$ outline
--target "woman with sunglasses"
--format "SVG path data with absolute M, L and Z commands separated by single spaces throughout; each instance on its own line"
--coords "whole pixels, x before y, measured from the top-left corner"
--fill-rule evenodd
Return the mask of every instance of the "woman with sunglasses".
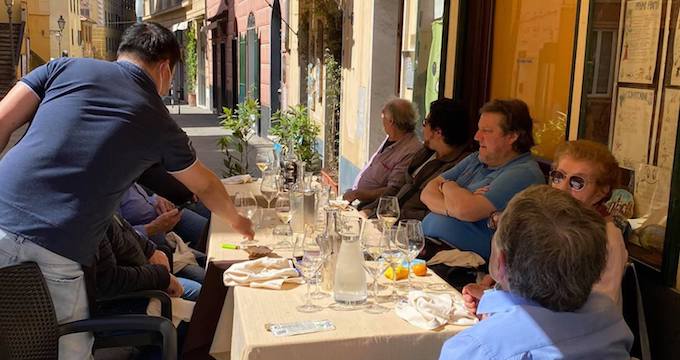
M 549 183 L 552 187 L 568 192 L 575 198 L 583 203 L 591 206 L 607 220 L 607 235 L 608 239 L 607 248 L 607 263 L 599 281 L 593 286 L 593 290 L 607 295 L 617 304 L 620 300 L 621 283 L 628 256 L 621 229 L 614 224 L 614 219 L 608 212 L 605 204 L 611 195 L 612 190 L 617 186 L 619 175 L 619 167 L 617 161 L 605 145 L 587 140 L 577 140 L 564 143 L 557 148 L 554 158 L 552 170 L 550 174 Z M 493 286 L 493 280 L 487 274 L 479 284 L 469 284 L 463 288 L 462 292 L 466 305 L 471 312 L 476 312 L 476 308 L 484 290 Z M 490 215 L 489 226 L 494 228 L 501 213 Z

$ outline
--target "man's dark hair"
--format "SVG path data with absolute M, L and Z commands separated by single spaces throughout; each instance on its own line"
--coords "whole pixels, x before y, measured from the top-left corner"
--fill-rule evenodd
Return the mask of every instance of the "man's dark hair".
M 545 185 L 534 185 L 515 195 L 501 215 L 498 229 L 494 235 L 493 241 L 496 248 L 505 254 L 507 279 L 510 291 L 538 303 L 544 307 L 554 311 L 574 311 L 582 307 L 591 293 L 592 286 L 600 277 L 606 263 L 607 249 L 607 238 L 604 218 L 594 210 L 587 207 L 568 193 Z
M 173 33 L 165 27 L 153 22 L 145 22 L 135 24 L 126 29 L 123 35 L 117 52 L 118 56 L 125 53 L 132 54 L 146 63 L 150 64 L 165 60 L 169 60 L 171 68 L 174 68 L 177 62 L 181 60 L 181 52 L 179 44 Z
M 433 131 L 437 129 L 441 130 L 445 143 L 452 146 L 462 146 L 466 144 L 470 141 L 470 129 L 467 108 L 459 102 L 449 98 L 442 98 L 431 102 L 429 116 L 426 120 L 430 127 Z
M 496 113 L 501 115 L 505 118 L 501 123 L 501 127 L 505 134 L 512 132 L 517 133 L 518 137 L 513 144 L 513 150 L 520 154 L 528 152 L 535 144 L 532 131 L 533 123 L 527 104 L 523 101 L 519 99 L 495 99 L 486 103 L 480 110 L 480 114 L 487 113 Z

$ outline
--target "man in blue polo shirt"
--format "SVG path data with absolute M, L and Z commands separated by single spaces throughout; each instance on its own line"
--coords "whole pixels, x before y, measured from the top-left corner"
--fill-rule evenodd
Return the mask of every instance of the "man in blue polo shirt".
M 123 194 L 145 170 L 157 162 L 195 194 L 218 216 L 225 218 L 235 230 L 250 238 L 254 234 L 249 220 L 239 215 L 219 179 L 197 159 L 187 136 L 171 118 L 159 95 L 168 92 L 175 64 L 180 60 L 181 50 L 172 32 L 155 23 L 140 23 L 127 28 L 118 50 L 118 62 L 108 62 L 91 59 L 60 58 L 36 69 L 22 79 L 0 103 L 0 150 L 4 149 L 12 132 L 27 122 L 32 121 L 24 138 L 0 160 L 0 267 L 27 261 L 37 262 L 45 277 L 60 323 L 82 319 L 89 316 L 82 266 L 92 265 L 99 243 L 107 228 Z M 60 338 L 59 357 L 66 359 L 90 358 L 91 354 L 92 336 L 88 334 L 75 334 Z
M 490 253 L 491 232 L 487 226 L 487 220 L 493 212 L 503 210 L 510 199 L 517 193 L 531 185 L 544 183 L 544 177 L 538 165 L 529 151 L 534 144 L 532 133 L 532 121 L 526 103 L 518 99 L 509 100 L 493 100 L 483 106 L 481 110 L 475 140 L 479 142 L 479 151 L 468 156 L 453 168 L 431 181 L 421 193 L 421 199 L 432 212 L 423 219 L 424 234 L 433 240 L 427 241 L 424 257 L 428 258 L 434 255 L 437 250 L 454 247 L 462 250 L 475 252 L 487 260 Z M 437 238 L 442 244 L 434 244 Z
M 481 299 L 476 313 L 483 320 L 446 341 L 441 351 L 440 360 L 525 359 L 628 359 L 633 337 L 624 320 L 619 309 L 609 297 L 591 290 L 605 266 L 607 242 L 605 221 L 597 212 L 584 206 L 569 194 L 545 185 L 529 187 L 512 199 L 501 216 L 498 229 L 493 238 L 489 270 L 498 287 L 493 290 L 487 290 Z

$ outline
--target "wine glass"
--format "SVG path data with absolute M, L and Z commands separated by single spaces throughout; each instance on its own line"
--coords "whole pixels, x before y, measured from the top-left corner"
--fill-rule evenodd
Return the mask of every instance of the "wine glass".
M 258 150 L 256 157 L 256 166 L 259 168 L 263 175 L 266 170 L 273 166 L 273 154 L 272 150 L 267 149 L 265 150 Z
M 260 186 L 260 190 L 263 196 L 267 202 L 267 208 L 271 208 L 271 202 L 278 194 L 277 178 L 276 174 L 272 171 L 264 171 L 262 179 Z
M 365 311 L 369 313 L 378 314 L 390 310 L 378 303 L 378 279 L 384 272 L 389 265 L 382 256 L 384 247 L 386 246 L 385 239 L 381 231 L 383 223 L 380 220 L 374 219 L 364 221 L 361 233 L 361 243 L 364 256 L 364 260 L 363 264 L 364 268 L 373 278 L 373 294 L 374 301 Z
M 404 256 L 400 249 L 396 245 L 396 236 L 397 230 L 393 228 L 383 229 L 384 237 L 386 246 L 383 247 L 382 254 L 383 259 L 388 263 L 392 271 L 392 292 L 390 296 L 390 301 L 399 302 L 399 297 L 397 291 L 397 267 L 403 264 Z
M 332 253 L 331 239 L 324 235 L 322 232 L 316 231 L 318 228 L 310 226 L 306 228 L 310 236 L 313 236 L 316 242 L 320 249 L 322 258 L 322 264 L 321 269 L 324 270 L 327 261 Z M 328 276 L 329 274 L 324 271 L 319 271 L 315 279 L 315 289 L 311 294 L 313 299 L 320 299 L 324 298 L 329 295 L 321 291 L 320 285 L 323 280 L 322 277 L 324 275 Z
M 424 248 L 425 241 L 423 233 L 421 221 L 417 220 L 400 220 L 398 226 L 396 240 L 395 242 L 397 247 L 403 254 L 408 263 L 407 289 L 410 293 L 411 287 L 411 283 L 410 279 L 411 267 L 412 262 Z
M 391 228 L 396 223 L 399 218 L 400 214 L 400 210 L 398 201 L 397 197 L 393 196 L 384 196 L 379 199 L 376 215 L 384 224 L 383 231 Z
M 323 262 L 323 254 L 319 245 L 317 244 L 312 232 L 306 231 L 304 235 L 299 238 L 294 247 L 293 254 L 295 254 L 297 249 L 301 250 L 303 254 L 301 258 L 293 257 L 296 267 L 305 280 L 306 284 L 306 303 L 295 308 L 299 311 L 307 313 L 320 311 L 322 308 L 312 303 L 311 292 L 311 283 L 319 270 Z
M 288 193 L 280 193 L 275 202 L 275 210 L 277 217 L 284 225 L 280 225 L 274 228 L 284 227 L 288 229 L 289 235 L 286 239 L 274 237 L 278 241 L 274 246 L 278 248 L 287 249 L 291 248 L 293 244 L 289 240 L 292 235 L 292 230 L 289 224 L 291 220 L 292 216 L 290 209 L 290 201 Z
M 238 213 L 243 216 L 247 217 L 248 219 L 252 219 L 257 211 L 257 203 L 255 198 L 252 192 L 243 193 L 239 192 L 235 196 L 234 204 Z M 252 245 L 257 243 L 257 241 L 253 239 L 254 240 L 248 240 L 241 242 L 241 245 Z

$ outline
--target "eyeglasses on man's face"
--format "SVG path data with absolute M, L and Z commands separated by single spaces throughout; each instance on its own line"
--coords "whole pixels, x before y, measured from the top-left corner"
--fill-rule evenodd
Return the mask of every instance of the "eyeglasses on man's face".
M 488 219 L 487 220 L 487 226 L 489 229 L 493 231 L 497 230 L 498 224 L 500 220 L 501 214 L 502 216 L 502 211 L 495 211 L 490 214 Z
M 551 184 L 558 185 L 567 179 L 569 186 L 571 190 L 575 191 L 579 191 L 583 190 L 587 183 L 586 179 L 582 176 L 574 175 L 568 177 L 565 173 L 559 170 L 553 170 L 549 173 Z

